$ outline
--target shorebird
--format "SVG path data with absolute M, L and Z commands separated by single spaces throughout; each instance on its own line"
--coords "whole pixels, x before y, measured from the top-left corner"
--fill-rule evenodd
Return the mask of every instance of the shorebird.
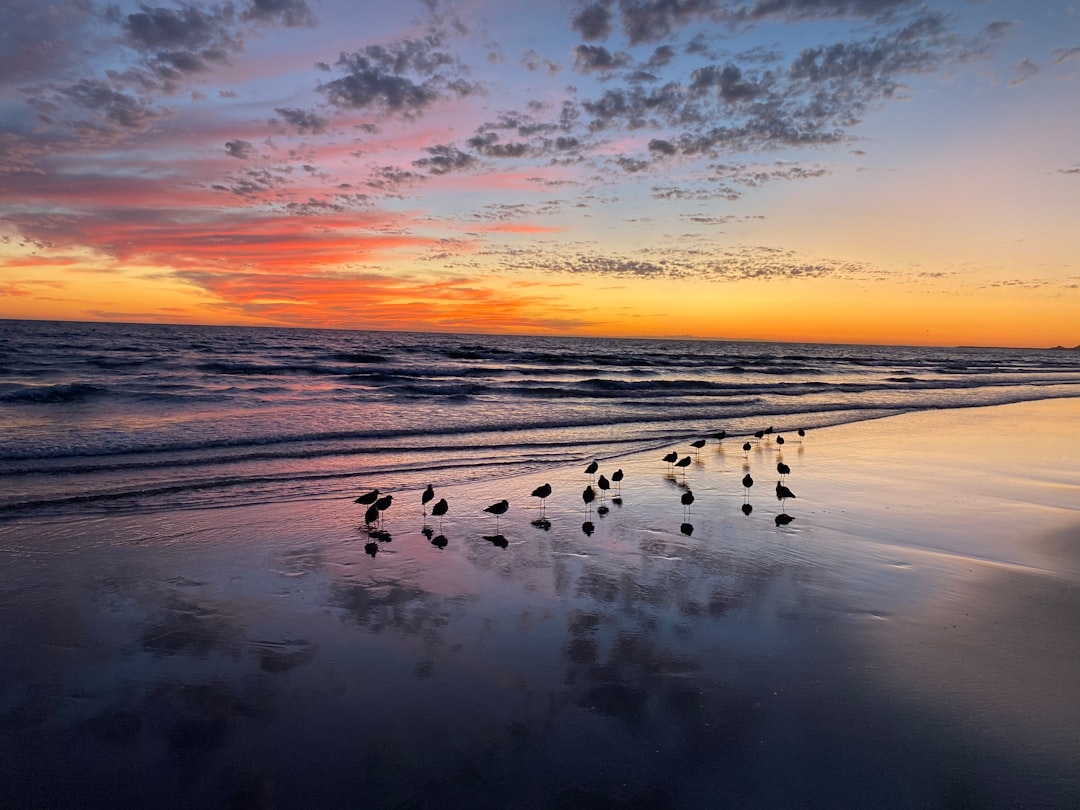
M 499 532 L 499 517 L 507 512 L 509 504 L 507 500 L 503 498 L 503 500 L 485 507 L 483 511 L 493 514 L 496 518 L 496 531 Z
M 754 485 L 753 477 L 748 473 L 743 476 L 742 483 L 745 489 L 745 497 L 748 501 L 750 488 Z
M 785 443 L 785 438 L 781 435 L 777 435 L 776 440 L 777 445 L 781 445 Z
M 532 492 L 530 496 L 539 498 L 541 502 L 541 511 L 542 517 L 546 514 L 546 499 L 552 492 L 552 488 L 549 482 L 535 488 Z
M 677 461 L 679 457 L 677 451 L 672 451 L 665 455 L 662 460 L 667 463 L 670 471 L 673 464 Z
M 793 499 L 796 497 L 793 492 L 779 481 L 776 483 L 776 497 L 782 502 L 789 498 Z
M 444 497 L 437 501 L 432 508 L 432 515 L 440 518 L 440 532 L 442 525 L 442 517 L 448 512 L 448 504 Z
M 690 443 L 690 446 L 694 447 L 697 455 L 699 455 L 700 449 L 705 446 L 707 440 L 703 439 L 699 439 Z
M 714 436 L 717 440 L 718 444 L 722 443 L 723 440 L 727 435 L 725 430 L 721 430 L 714 434 Z
M 797 432 L 797 434 L 800 438 L 805 436 L 806 432 L 804 428 L 799 428 Z
M 602 473 L 597 481 L 597 486 L 600 491 L 600 496 L 601 504 L 603 504 L 606 498 L 606 494 L 610 487 L 610 482 Z
M 760 439 L 758 440 L 763 439 L 766 432 L 765 430 L 759 430 L 754 433 L 755 438 Z
M 691 490 L 688 490 L 681 495 L 681 502 L 684 508 L 684 517 L 688 517 L 690 505 L 694 502 L 695 498 Z
M 624 477 L 623 470 L 620 468 L 613 472 L 611 480 L 616 486 L 615 499 L 618 503 L 621 499 L 621 483 Z
M 390 508 L 393 499 L 393 495 L 386 495 L 377 499 L 374 504 L 379 511 L 383 512 Z
M 586 506 L 588 511 L 591 512 L 591 505 L 597 495 L 591 485 L 588 485 L 582 493 L 582 499 Z
M 677 467 L 682 468 L 683 472 L 683 479 L 685 480 L 686 469 L 692 462 L 692 458 L 689 456 L 685 456 L 677 461 L 674 466 Z
M 377 524 L 380 516 L 378 507 L 374 504 L 370 504 L 365 513 L 365 525 Z
M 375 489 L 367 493 L 356 498 L 354 502 L 358 504 L 369 505 L 373 503 L 379 497 L 379 489 Z
M 594 461 L 589 464 L 585 470 L 585 474 L 592 476 L 594 476 L 598 469 L 598 462 Z
M 790 467 L 786 464 L 781 461 L 777 463 L 777 472 L 783 477 L 790 473 Z
M 422 507 L 424 511 L 424 516 L 426 516 L 426 504 L 433 499 L 435 494 L 432 485 L 428 484 L 421 497 Z
M 748 457 L 748 454 L 752 448 L 752 447 L 751 443 L 747 441 L 743 444 L 743 448 L 742 448 L 744 452 L 747 456 Z

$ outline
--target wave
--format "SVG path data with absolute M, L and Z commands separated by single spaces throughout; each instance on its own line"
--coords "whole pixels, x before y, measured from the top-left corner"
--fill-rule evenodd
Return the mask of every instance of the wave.
M 19 386 L 7 391 L 0 392 L 0 402 L 17 404 L 24 403 L 38 404 L 47 403 L 64 403 L 75 402 L 107 394 L 109 390 L 102 386 L 79 382 L 49 385 L 31 386 Z

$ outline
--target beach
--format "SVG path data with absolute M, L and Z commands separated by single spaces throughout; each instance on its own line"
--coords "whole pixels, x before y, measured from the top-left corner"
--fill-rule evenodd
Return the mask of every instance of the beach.
M 384 484 L 375 477 L 307 498 L 227 507 L 7 516 L 0 528 L 0 807 L 1075 807 L 1080 791 L 1080 399 L 933 410 L 754 438 L 711 439 L 698 452 L 689 443 L 600 459 L 598 475 L 624 470 L 620 502 L 584 504 L 581 492 L 596 481 L 581 465 L 486 477 L 435 489 L 450 507 L 442 520 L 423 513 L 420 487 L 397 490 L 374 538 L 354 497 Z M 693 458 L 684 473 L 661 461 L 668 449 Z M 779 460 L 795 499 L 776 499 Z M 551 483 L 543 525 L 535 486 Z M 505 498 L 510 508 L 497 519 L 482 509 Z

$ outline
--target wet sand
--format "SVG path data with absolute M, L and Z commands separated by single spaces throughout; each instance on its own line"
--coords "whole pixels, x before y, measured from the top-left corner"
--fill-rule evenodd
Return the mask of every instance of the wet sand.
M 670 474 L 660 452 L 600 461 L 601 474 L 623 468 L 622 500 L 603 515 L 580 500 L 590 477 L 578 468 L 438 490 L 451 506 L 446 518 L 426 520 L 441 549 L 422 533 L 421 487 L 397 491 L 374 556 L 367 554 L 362 508 L 336 493 L 314 501 L 215 510 L 8 520 L 0 530 L 0 807 L 896 807 L 1076 807 L 1080 793 L 1080 400 L 1055 401 L 916 414 L 762 440 L 744 455 L 741 438 L 708 443 L 685 472 Z M 774 493 L 777 460 L 788 463 L 794 499 L 780 505 Z M 532 488 L 550 481 L 546 529 Z M 499 524 L 481 509 L 502 498 L 511 502 Z M 755 480 L 746 517 L 741 479 L 748 470 Z M 687 513 L 679 498 L 689 488 L 696 496 Z M 782 510 L 795 520 L 777 527 Z

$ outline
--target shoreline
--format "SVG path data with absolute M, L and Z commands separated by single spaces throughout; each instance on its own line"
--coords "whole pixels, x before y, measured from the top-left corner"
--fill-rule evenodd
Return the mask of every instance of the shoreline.
M 0 765 L 0 794 L 34 802 L 102 807 L 157 797 L 159 806 L 311 806 L 580 806 L 636 802 L 658 807 L 771 806 L 1067 806 L 1080 796 L 1080 656 L 1073 627 L 1080 605 L 1080 399 L 1058 400 L 915 413 L 814 430 L 779 447 L 774 436 L 745 455 L 739 442 L 710 440 L 681 482 L 652 451 L 602 463 L 600 473 L 623 467 L 622 504 L 601 517 L 579 499 L 590 478 L 581 469 L 529 474 L 435 490 L 451 504 L 445 519 L 426 521 L 448 544 L 438 549 L 422 532 L 420 489 L 397 492 L 383 527 L 391 536 L 372 557 L 364 553 L 363 508 L 342 497 L 198 511 L 0 522 L 0 643 L 13 653 L 0 666 L 0 740 L 17 755 Z M 555 490 L 547 505 L 548 530 L 534 526 L 540 503 L 528 494 L 546 480 Z M 773 490 L 780 455 L 796 498 L 779 505 Z M 744 465 L 754 477 L 750 516 L 742 514 Z M 482 508 L 503 498 L 512 504 L 499 523 Z M 696 497 L 687 514 L 679 498 L 689 489 Z M 781 510 L 796 520 L 776 527 Z

